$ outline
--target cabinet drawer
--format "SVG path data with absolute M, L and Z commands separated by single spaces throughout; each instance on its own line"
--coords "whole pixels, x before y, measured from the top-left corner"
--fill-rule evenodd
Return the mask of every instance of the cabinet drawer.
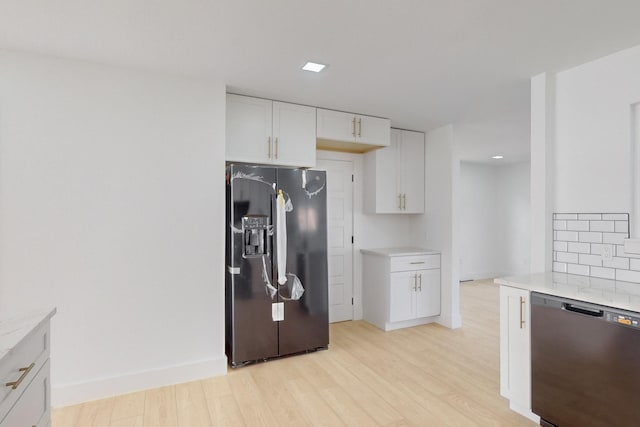
M 7 355 L 0 365 L 0 421 L 4 418 L 10 409 L 25 391 L 36 375 L 41 369 L 49 357 L 49 323 L 47 322 L 33 332 L 31 336 L 26 339 L 13 349 L 11 353 Z M 15 388 L 11 386 L 5 386 L 6 383 L 19 381 Z M 5 427 L 4 422 L 0 426 Z
M 6 417 L 0 423 L 0 427 L 26 427 L 30 426 L 41 427 L 45 427 L 49 425 L 50 419 L 49 400 L 50 402 L 49 389 L 49 362 L 48 359 L 24 391 L 20 399 L 11 409 Z
M 428 269 L 440 269 L 440 254 L 435 254 L 433 255 L 416 255 L 410 256 L 392 257 L 390 261 L 390 272 L 399 271 L 406 271 Z

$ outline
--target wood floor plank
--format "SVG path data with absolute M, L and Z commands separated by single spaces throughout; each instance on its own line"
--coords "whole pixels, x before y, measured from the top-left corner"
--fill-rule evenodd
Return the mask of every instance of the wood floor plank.
M 300 411 L 302 412 L 310 425 L 320 427 L 344 426 L 346 425 L 326 402 L 322 398 L 317 390 L 315 390 L 307 380 L 303 378 L 287 381 L 286 388 L 292 397 L 296 401 Z
M 113 397 L 113 408 L 111 416 L 112 425 L 114 421 L 118 421 L 122 419 L 126 419 L 140 416 L 141 418 L 144 413 L 145 391 L 140 392 L 131 393 Z
M 193 382 L 178 384 L 175 387 L 175 393 L 177 424 L 181 427 L 207 427 L 212 425 L 202 384 L 199 380 Z
M 246 425 L 251 426 L 278 426 L 278 418 L 274 417 L 269 406 L 256 383 L 251 374 L 251 366 L 249 369 L 243 368 L 228 375 L 230 386 L 237 404 L 241 409 L 242 416 Z
M 288 382 L 300 377 L 299 371 L 290 362 L 293 359 L 272 364 L 263 364 L 255 367 L 252 371 L 252 377 L 259 388 L 266 403 L 268 404 L 272 414 L 282 426 L 289 426 L 293 427 L 309 425 L 309 423 L 305 418 L 296 401 L 291 395 L 286 387 Z
M 499 290 L 491 281 L 477 281 L 461 284 L 462 328 L 454 330 L 435 324 L 385 332 L 363 321 L 345 322 L 330 325 L 330 346 L 329 350 L 232 369 L 224 376 L 87 403 L 53 411 L 53 427 L 68 427 L 231 426 L 279 426 L 330 425 L 407 427 L 412 426 L 475 426 L 535 427 L 534 423 L 510 410 L 507 401 L 499 395 Z
M 178 427 L 176 392 L 174 386 L 169 386 L 146 391 L 145 400 L 143 423 L 145 427 Z
M 111 417 L 115 401 L 115 398 L 109 398 L 85 403 L 80 406 L 80 412 L 76 426 L 97 427 L 109 427 L 111 422 Z

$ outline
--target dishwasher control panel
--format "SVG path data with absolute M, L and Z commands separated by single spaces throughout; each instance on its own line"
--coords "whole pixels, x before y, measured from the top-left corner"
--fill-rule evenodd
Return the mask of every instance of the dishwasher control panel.
M 637 317 L 610 312 L 606 312 L 605 317 L 608 322 L 621 324 L 624 325 L 636 328 L 640 328 L 640 317 Z

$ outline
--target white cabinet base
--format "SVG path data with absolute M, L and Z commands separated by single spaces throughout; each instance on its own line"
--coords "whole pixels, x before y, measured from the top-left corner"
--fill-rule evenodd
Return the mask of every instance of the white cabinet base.
M 415 326 L 435 322 L 440 314 L 440 255 L 436 253 L 426 253 L 400 251 L 402 254 L 389 254 L 387 250 L 363 250 L 363 302 L 364 320 L 386 331 Z
M 379 328 L 385 331 L 390 331 L 405 328 L 417 326 L 436 322 L 439 316 L 433 316 L 420 318 L 397 322 L 385 322 L 382 324 L 377 324 L 370 322 Z
M 500 394 L 509 400 L 510 409 L 538 423 L 540 418 L 531 412 L 531 365 L 530 342 L 530 291 L 500 285 Z

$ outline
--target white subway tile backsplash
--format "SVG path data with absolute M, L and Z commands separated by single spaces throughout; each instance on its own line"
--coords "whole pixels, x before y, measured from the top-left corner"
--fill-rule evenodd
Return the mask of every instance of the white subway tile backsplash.
M 621 257 L 613 257 L 613 261 L 604 261 L 603 259 L 602 266 L 607 267 L 619 269 L 629 269 L 630 265 L 630 261 L 629 258 Z
M 623 240 L 629 237 L 629 215 L 625 213 L 553 213 L 553 271 L 592 277 L 601 279 L 612 279 L 631 282 L 640 283 L 640 254 L 625 254 Z M 603 261 L 602 255 L 605 245 L 613 255 L 612 261 Z
M 553 271 L 556 272 L 566 273 L 567 271 L 567 265 L 566 263 L 562 263 L 554 262 L 553 265 Z
M 562 251 L 566 252 L 568 249 L 568 242 L 554 241 L 553 247 L 554 251 Z
M 589 231 L 589 221 L 567 221 L 566 224 L 566 229 L 572 231 Z
M 616 269 L 616 280 L 622 281 L 635 282 L 637 283 L 640 282 L 640 271 L 624 270 L 620 270 Z
M 611 268 L 591 267 L 591 268 L 590 272 L 592 277 L 595 277 L 609 279 L 615 279 L 615 269 Z
M 602 266 L 602 259 L 600 255 L 580 254 L 579 255 L 579 264 L 583 265 L 598 266 Z
M 602 242 L 605 243 L 615 244 L 618 245 L 623 244 L 623 242 L 626 237 L 627 236 L 623 233 L 602 233 Z
M 579 232 L 579 236 L 578 241 L 586 243 L 602 243 L 603 239 L 603 233 L 595 232 Z M 561 240 L 563 239 L 558 239 Z
M 628 214 L 602 214 L 602 219 L 605 220 L 623 220 L 628 221 L 629 217 L 628 218 Z
M 628 234 L 629 232 L 629 222 L 627 221 L 613 221 L 615 222 L 614 231 L 617 232 L 623 232 Z
M 567 251 L 569 252 L 580 253 L 592 253 L 591 247 L 592 245 L 588 243 L 568 242 L 562 242 L 567 244 Z M 554 242 L 557 243 L 561 243 L 559 242 Z
M 578 241 L 578 232 L 572 231 L 557 231 L 555 232 L 556 238 L 556 240 L 565 241 Z
M 602 218 L 602 214 L 578 214 L 578 219 L 581 220 L 601 220 Z
M 578 214 L 564 214 L 556 213 L 552 216 L 557 220 L 577 220 L 578 218 Z
M 582 275 L 585 276 L 589 276 L 590 271 L 590 267 L 588 266 L 573 264 L 568 264 L 567 267 L 567 273 L 572 274 Z
M 563 220 L 554 220 L 553 225 L 553 229 L 556 230 L 566 230 L 567 228 L 567 221 Z
M 590 221 L 590 231 L 609 232 L 614 232 L 615 230 L 615 222 L 613 221 Z
M 575 253 L 563 252 L 556 252 L 556 257 L 555 261 L 567 263 L 572 263 L 577 264 L 579 260 L 578 256 L 579 255 Z

